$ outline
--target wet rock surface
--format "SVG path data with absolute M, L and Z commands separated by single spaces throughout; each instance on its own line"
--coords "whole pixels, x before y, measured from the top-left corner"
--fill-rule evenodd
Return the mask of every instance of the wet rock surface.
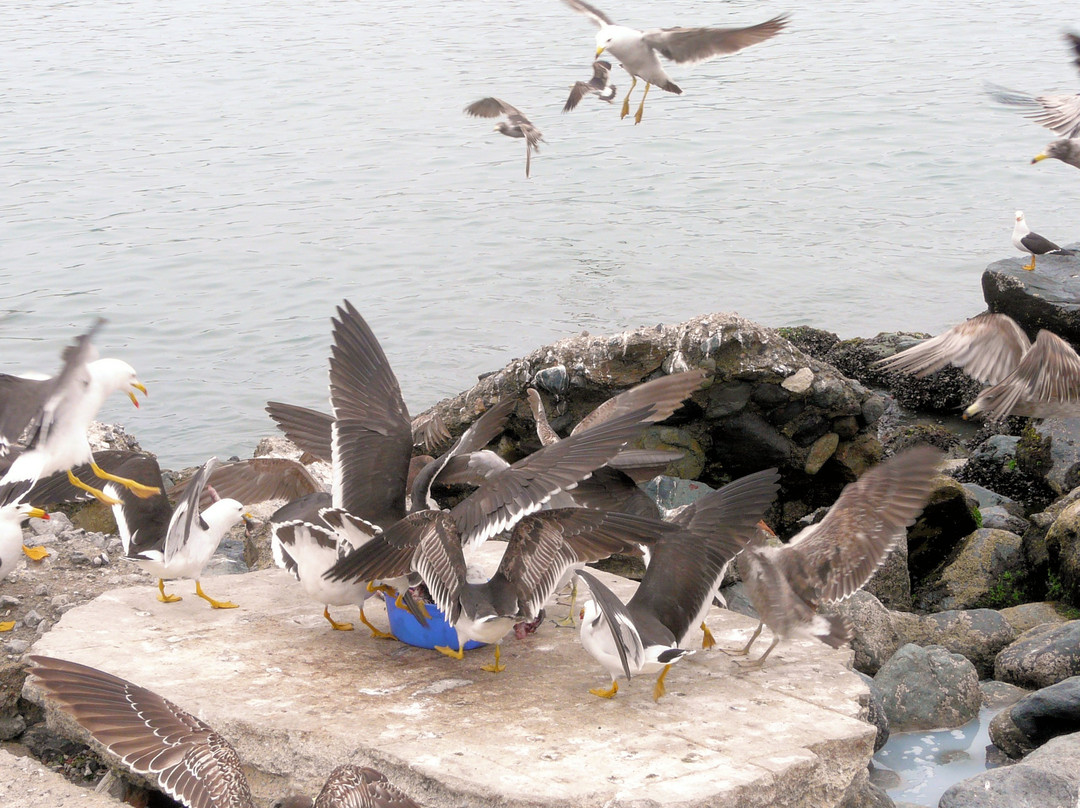
M 1040 625 L 1025 632 L 1014 642 L 1001 651 L 995 661 L 995 679 L 1030 688 L 1042 688 L 1080 674 L 1080 619 L 1060 624 Z
M 1047 329 L 1067 340 L 1080 343 L 1080 304 L 1078 300 L 1076 276 L 1080 271 L 1080 258 L 1074 255 L 1045 255 L 1038 258 L 1038 272 L 1021 270 L 1022 259 L 1000 260 L 989 265 L 982 276 L 983 294 L 990 311 L 1007 314 L 1018 322 L 1033 341 L 1039 329 Z
M 1065 680 L 1025 695 L 1010 707 L 997 715 L 990 725 L 990 736 L 995 745 L 1012 758 L 1020 758 L 1041 746 L 1054 737 L 1080 732 L 1080 677 L 1071 677 Z
M 989 770 L 952 786 L 944 794 L 938 804 L 939 808 L 1071 808 L 1076 805 L 1080 791 L 1080 735 L 1071 735 L 1055 738 L 1017 764 Z
M 981 704 L 977 673 L 972 663 L 958 654 L 953 654 L 939 646 L 922 647 L 912 644 L 903 645 L 882 667 L 874 677 L 875 683 L 882 694 L 883 703 L 892 731 L 899 731 L 961 726 L 976 716 Z

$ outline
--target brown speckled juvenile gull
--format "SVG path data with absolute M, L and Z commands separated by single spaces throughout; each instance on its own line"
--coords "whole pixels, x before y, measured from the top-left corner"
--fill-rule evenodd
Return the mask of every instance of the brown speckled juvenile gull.
M 577 81 L 573 86 L 562 111 L 567 112 L 573 110 L 587 94 L 596 94 L 600 100 L 610 103 L 616 94 L 616 86 L 609 83 L 611 64 L 604 60 L 595 60 L 593 64 L 593 77 L 588 81 Z
M 990 384 L 965 411 L 965 418 L 984 413 L 989 420 L 999 420 L 1013 414 L 1041 418 L 1060 416 L 1068 417 L 1080 414 L 1080 357 L 1070 345 L 1049 331 L 1040 330 L 1033 345 L 1017 323 L 1005 314 L 984 312 L 938 335 L 875 364 L 883 369 L 911 373 L 922 378 L 950 364 L 958 366 L 975 379 Z
M 776 548 L 752 541 L 738 557 L 737 564 L 745 589 L 761 620 L 749 643 L 736 655 L 746 655 L 765 624 L 774 634 L 772 644 L 752 665 L 761 666 L 780 640 L 798 636 L 815 637 L 836 648 L 850 640 L 851 627 L 843 617 L 817 614 L 820 606 L 845 599 L 863 587 L 923 509 L 943 456 L 939 450 L 924 446 L 907 450 L 870 469 L 859 480 L 848 485 L 820 523 L 805 528 L 785 545 Z
M 524 138 L 526 143 L 526 155 L 525 174 L 528 179 L 531 169 L 531 154 L 534 150 L 539 153 L 538 143 L 543 141 L 542 134 L 521 111 L 504 101 L 494 97 L 487 97 L 472 103 L 465 108 L 466 114 L 476 117 L 493 118 L 505 115 L 508 119 L 496 125 L 495 130 L 509 137 Z
M 596 35 L 597 57 L 606 51 L 620 61 L 625 70 L 632 76 L 633 82 L 622 106 L 621 117 L 625 118 L 629 113 L 629 99 L 639 77 L 647 83 L 635 117 L 635 123 L 640 123 L 644 105 L 650 86 L 655 85 L 673 94 L 681 94 L 682 90 L 667 75 L 657 57 L 657 53 L 676 63 L 694 63 L 731 53 L 772 38 L 787 25 L 787 15 L 781 15 L 760 24 L 741 28 L 691 28 L 677 27 L 642 31 L 615 24 L 607 15 L 582 0 L 563 0 L 569 7 L 590 19 L 599 29 Z
M 154 692 L 97 669 L 69 661 L 42 656 L 31 656 L 30 677 L 72 718 L 129 770 L 156 784 L 165 793 L 188 808 L 256 808 L 236 750 L 209 725 Z M 314 804 L 318 808 L 409 808 L 417 805 L 375 771 L 352 766 L 335 768 Z M 280 803 L 295 808 L 312 807 L 311 799 L 289 797 Z

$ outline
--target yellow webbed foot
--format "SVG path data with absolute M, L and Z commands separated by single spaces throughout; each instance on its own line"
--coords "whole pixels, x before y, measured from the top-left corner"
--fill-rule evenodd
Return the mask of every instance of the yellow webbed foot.
M 5 621 L 0 623 L 0 632 L 7 632 L 13 630 L 15 626 L 15 621 Z
M 182 597 L 177 595 L 166 594 L 164 590 L 164 579 L 159 579 L 158 587 L 159 591 L 158 600 L 163 603 L 170 603 L 182 601 Z
M 204 593 L 198 580 L 196 582 L 196 595 L 208 602 L 213 609 L 229 609 L 238 608 L 238 605 L 230 601 L 219 601 L 212 598 Z
M 376 584 L 372 581 L 367 583 L 367 589 L 369 593 L 374 593 L 378 592 L 396 598 L 400 597 L 396 591 L 390 586 L 383 584 Z
M 706 623 L 702 621 L 701 626 L 701 630 L 703 631 L 702 646 L 703 649 L 710 649 L 716 645 L 715 639 Z
M 618 682 L 613 680 L 610 689 L 594 688 L 589 690 L 590 693 L 600 698 L 611 699 L 618 691 Z
M 160 488 L 143 484 L 131 479 L 118 476 L 105 471 L 99 466 L 95 462 L 91 461 L 91 468 L 96 476 L 102 479 L 117 483 L 125 487 L 138 497 L 145 499 L 160 493 Z
M 368 628 L 371 633 L 372 638 L 395 640 L 398 639 L 390 632 L 383 631 L 374 626 L 368 619 L 364 613 L 363 607 L 361 604 L 360 613 L 360 621 Z
M 105 493 L 101 490 L 91 486 L 74 476 L 69 468 L 67 474 L 69 483 L 76 488 L 87 492 L 103 503 L 109 506 L 118 505 L 122 504 L 119 500 Z
M 496 644 L 495 653 L 495 660 L 493 664 L 490 664 L 481 666 L 482 670 L 489 672 L 496 673 L 503 672 L 505 669 L 505 665 L 502 665 L 500 661 L 501 657 L 500 646 Z
M 23 544 L 22 549 L 25 555 L 32 560 L 39 561 L 50 555 L 49 553 L 43 546 L 29 547 Z
M 340 631 L 351 631 L 355 628 L 352 623 L 335 621 L 328 612 L 328 606 L 325 606 L 323 616 L 331 624 L 332 629 Z
M 629 95 L 624 100 L 621 110 L 620 119 L 626 118 L 629 113 Z
M 461 661 L 464 656 L 463 648 L 461 646 L 456 650 L 450 648 L 446 646 L 435 646 L 433 649 L 445 655 Z

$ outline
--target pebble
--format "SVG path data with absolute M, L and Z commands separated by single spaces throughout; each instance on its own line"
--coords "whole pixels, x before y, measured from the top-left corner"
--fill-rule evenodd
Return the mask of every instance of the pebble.
M 32 628 L 37 626 L 42 622 L 43 618 L 37 611 L 32 609 L 23 616 L 22 621 L 25 625 Z
M 26 652 L 30 645 L 29 640 L 19 639 L 12 639 L 7 642 L 6 646 L 9 651 L 15 654 L 20 655 Z

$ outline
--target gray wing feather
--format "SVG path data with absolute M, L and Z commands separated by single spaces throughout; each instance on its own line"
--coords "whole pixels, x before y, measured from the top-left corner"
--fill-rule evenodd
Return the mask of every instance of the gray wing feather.
M 777 552 L 777 562 L 789 572 L 786 576 L 792 586 L 808 603 L 833 602 L 846 598 L 863 587 L 921 512 L 931 491 L 943 454 L 933 447 L 920 446 L 901 453 L 870 469 L 856 482 L 849 484 L 821 522 L 805 529 Z
M 179 549 L 186 544 L 196 523 L 201 520 L 199 502 L 211 474 L 218 464 L 217 457 L 211 457 L 193 476 L 189 482 L 183 497 L 174 508 L 165 537 L 163 549 L 164 562 L 168 564 Z
M 518 109 L 500 99 L 493 97 L 485 97 L 465 107 L 466 114 L 475 117 L 493 118 L 505 115 L 509 116 L 518 115 L 527 121 Z
M 721 55 L 733 53 L 746 47 L 768 40 L 783 30 L 789 19 L 787 15 L 780 15 L 763 23 L 741 28 L 679 28 L 655 29 L 644 32 L 645 43 L 672 61 L 679 63 L 695 63 Z
M 599 27 L 616 24 L 609 17 L 598 9 L 582 0 L 562 0 L 565 4 L 578 13 L 587 17 Z
M 1027 110 L 1023 114 L 1028 118 L 1064 137 L 1071 138 L 1080 136 L 1080 95 L 1050 95 L 1032 96 L 1026 93 L 987 83 L 986 90 L 996 101 L 1008 105 L 1021 107 Z
M 572 430 L 572 435 L 583 432 L 616 416 L 637 408 L 647 403 L 654 407 L 656 421 L 664 420 L 681 407 L 686 398 L 701 387 L 707 374 L 704 370 L 697 369 L 681 373 L 664 376 L 636 386 L 607 400 L 582 419 Z
M 993 421 L 1012 414 L 1043 418 L 1060 416 L 1071 417 L 1080 413 L 1080 358 L 1069 344 L 1049 331 L 1041 330 L 1034 344 L 1011 374 L 999 383 L 983 391 L 972 406 L 972 411 L 986 411 Z
M 616 595 L 593 575 L 583 570 L 579 570 L 575 573 L 586 581 L 611 633 L 627 679 L 631 680 L 630 659 L 634 660 L 634 668 L 639 670 L 644 659 L 644 645 L 629 612 Z

